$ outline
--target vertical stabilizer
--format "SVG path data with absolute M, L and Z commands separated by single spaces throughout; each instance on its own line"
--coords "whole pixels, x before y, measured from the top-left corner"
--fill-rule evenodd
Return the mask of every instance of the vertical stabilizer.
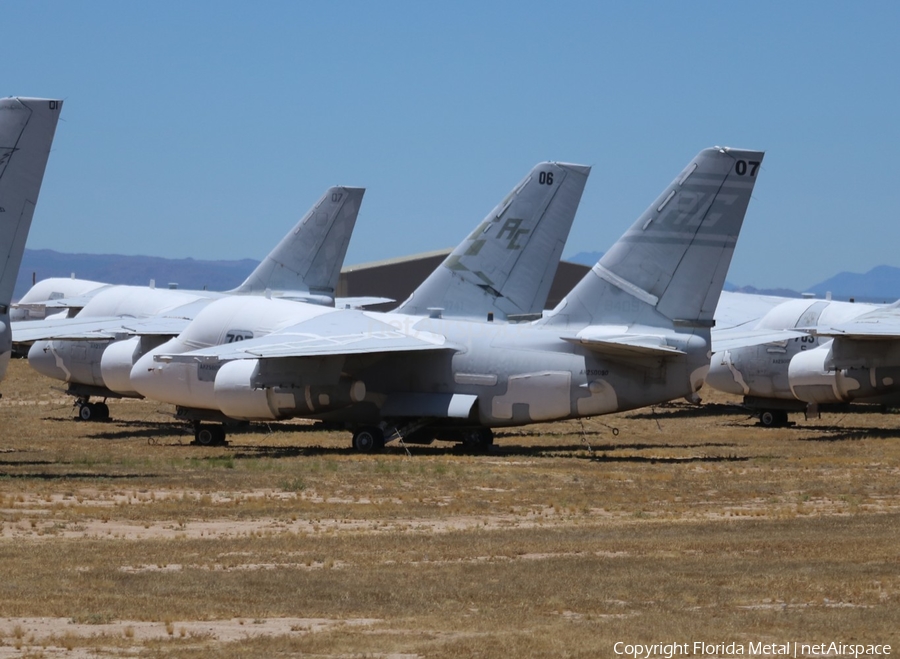
M 430 309 L 439 309 L 444 317 L 486 318 L 492 312 L 499 321 L 512 315 L 541 313 L 545 303 L 590 170 L 587 166 L 545 161 L 537 165 L 415 291 L 396 311 L 413 315 L 428 315 Z
M 0 304 L 7 306 L 10 302 L 18 273 L 58 119 L 63 102 L 59 100 L 24 98 L 7 98 L 0 100 Z
M 360 208 L 365 189 L 338 186 L 330 188 L 296 226 L 281 241 L 234 293 L 261 293 L 267 290 L 299 296 L 310 294 L 315 297 L 334 298 L 340 272 Z
M 543 322 L 553 325 L 580 326 L 603 324 L 712 327 L 714 313 L 764 154 L 760 152 L 716 147 L 702 151 L 663 192 Z
M 63 102 L 59 100 L 14 97 L 0 100 L 0 380 L 5 373 L 11 349 L 11 335 L 9 327 L 9 307 L 31 224 L 59 115 Z

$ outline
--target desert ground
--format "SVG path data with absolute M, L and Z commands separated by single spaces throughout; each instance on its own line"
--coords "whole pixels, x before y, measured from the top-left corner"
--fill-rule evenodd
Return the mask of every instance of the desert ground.
M 230 435 L 227 447 L 198 447 L 168 406 L 144 401 L 110 401 L 112 420 L 101 423 L 76 422 L 70 398 L 16 359 L 0 389 L 0 657 L 617 657 L 626 644 L 691 643 L 691 656 L 728 656 L 727 643 L 825 643 L 890 644 L 900 653 L 900 415 L 864 408 L 829 413 L 779 429 L 763 429 L 730 397 L 704 390 L 702 407 L 681 402 L 615 415 L 501 431 L 488 454 L 469 454 L 448 443 L 389 447 L 376 455 L 351 452 L 349 433 L 321 431 L 303 422 L 253 426 Z

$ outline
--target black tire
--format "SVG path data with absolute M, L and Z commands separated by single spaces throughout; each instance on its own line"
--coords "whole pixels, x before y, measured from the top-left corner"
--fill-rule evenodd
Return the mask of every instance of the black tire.
M 358 430 L 354 433 L 352 443 L 354 450 L 361 452 L 373 452 L 382 449 L 385 444 L 383 431 L 376 427 L 365 427 Z
M 766 410 L 760 413 L 760 424 L 764 427 L 782 427 L 788 424 L 788 413 L 783 410 Z
M 491 428 L 475 428 L 463 432 L 463 445 L 467 448 L 482 450 L 487 450 L 494 444 L 494 436 Z
M 93 404 L 89 403 L 82 403 L 79 407 L 78 414 L 78 418 L 83 421 L 90 421 L 94 419 L 95 415 L 95 409 Z
M 216 427 L 200 426 L 195 433 L 195 442 L 200 445 L 209 446 L 216 443 Z
M 94 404 L 94 409 L 96 420 L 108 420 L 110 417 L 110 412 L 109 408 L 107 404 L 102 402 Z
M 213 428 L 213 439 L 215 444 L 220 445 L 224 445 L 226 442 L 226 431 L 224 426 L 217 426 Z

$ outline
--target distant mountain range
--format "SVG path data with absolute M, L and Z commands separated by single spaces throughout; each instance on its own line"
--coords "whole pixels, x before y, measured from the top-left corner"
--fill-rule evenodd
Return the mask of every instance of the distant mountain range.
M 20 298 L 31 286 L 33 277 L 38 280 L 54 277 L 68 277 L 72 274 L 79 278 L 117 284 L 148 285 L 152 278 L 160 288 L 176 282 L 179 288 L 190 289 L 228 290 L 237 287 L 260 262 L 252 259 L 210 261 L 193 259 L 168 259 L 159 257 L 60 253 L 52 250 L 26 250 L 14 293 L 14 299 Z M 859 301 L 892 302 L 900 298 L 900 268 L 881 265 L 864 274 L 842 272 L 806 290 L 823 299 L 829 291 L 834 299 L 855 299 Z M 750 286 L 737 287 L 727 281 L 724 289 L 732 291 L 800 298 L 801 292 L 783 288 L 760 289 Z M 603 252 L 581 252 L 566 258 L 571 262 L 591 266 L 601 258 Z
M 148 285 L 152 278 L 158 287 L 164 288 L 171 283 L 177 283 L 179 288 L 198 290 L 228 290 L 239 286 L 260 262 L 252 259 L 211 261 L 191 259 L 168 259 L 159 257 L 100 254 L 69 254 L 48 250 L 32 250 L 26 249 L 14 292 L 14 299 L 20 298 L 32 285 L 32 279 L 40 280 L 53 277 L 70 277 L 73 273 L 76 278 L 116 284 Z
M 900 298 L 900 268 L 882 265 L 875 267 L 865 274 L 842 272 L 808 289 L 803 293 L 812 293 L 819 298 L 824 298 L 830 293 L 833 299 L 843 300 L 854 299 L 861 302 L 875 302 L 882 303 L 893 302 Z M 785 288 L 758 289 L 752 286 L 738 287 L 726 281 L 724 288 L 728 291 L 787 297 L 801 297 L 801 292 Z M 593 266 L 602 256 L 603 252 L 581 252 L 567 258 L 568 261 Z

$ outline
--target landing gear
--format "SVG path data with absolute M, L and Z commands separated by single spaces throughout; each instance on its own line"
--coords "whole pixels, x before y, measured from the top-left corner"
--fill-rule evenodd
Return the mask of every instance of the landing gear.
M 354 449 L 358 452 L 371 452 L 381 450 L 385 445 L 385 440 L 383 431 L 377 427 L 364 427 L 359 429 L 354 433 L 352 443 Z
M 784 410 L 764 410 L 759 414 L 760 424 L 764 427 L 783 427 L 788 425 L 788 413 Z
M 218 445 L 222 445 L 226 443 L 226 432 L 223 425 L 203 425 L 198 421 L 194 423 L 194 443 L 205 446 Z
M 95 403 L 91 403 L 86 399 L 77 399 L 75 404 L 78 408 L 77 415 L 79 420 L 86 421 L 104 421 L 109 419 L 110 414 L 108 406 L 105 402 Z
M 493 445 L 494 437 L 492 430 L 489 428 L 474 428 L 463 431 L 462 436 L 462 442 L 463 446 L 470 449 L 486 451 Z

